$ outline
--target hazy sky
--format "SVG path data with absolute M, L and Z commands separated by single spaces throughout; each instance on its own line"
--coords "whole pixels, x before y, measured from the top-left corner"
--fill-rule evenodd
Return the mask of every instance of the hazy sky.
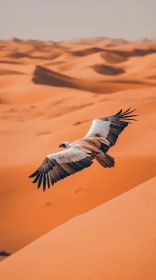
M 83 38 L 97 36 L 106 36 L 115 38 L 134 39 L 139 39 L 145 37 L 152 38 L 156 38 L 156 0 L 76 0 L 0 0 L 0 39 L 4 39 L 12 37 L 16 37 L 24 39 L 31 39 L 52 40 L 56 41 L 65 40 L 76 38 Z

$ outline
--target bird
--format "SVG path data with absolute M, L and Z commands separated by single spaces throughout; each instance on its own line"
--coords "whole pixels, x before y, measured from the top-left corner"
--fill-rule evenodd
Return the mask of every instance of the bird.
M 105 168 L 111 168 L 115 166 L 115 159 L 107 153 L 110 148 L 115 145 L 118 138 L 121 132 L 132 122 L 129 121 L 137 121 L 133 118 L 139 115 L 131 114 L 136 111 L 136 109 L 132 110 L 130 108 L 125 111 L 121 110 L 114 115 L 93 120 L 90 128 L 86 135 L 82 138 L 78 139 L 71 143 L 67 142 L 64 142 L 59 145 L 59 148 L 64 148 L 66 149 L 59 152 L 47 155 L 41 165 L 34 173 L 29 176 L 29 178 L 36 177 L 32 183 L 37 183 L 37 188 L 41 188 L 41 185 L 44 192 L 48 187 L 48 189 L 57 182 L 73 174 L 91 166 L 94 159 L 101 165 Z

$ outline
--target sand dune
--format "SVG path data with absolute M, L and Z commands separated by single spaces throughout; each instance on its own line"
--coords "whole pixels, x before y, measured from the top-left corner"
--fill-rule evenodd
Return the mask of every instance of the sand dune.
M 143 56 L 148 55 L 154 53 L 156 53 L 156 49 L 154 48 L 143 49 L 139 48 L 141 49 L 134 49 L 130 51 L 118 50 L 107 50 L 107 51 L 115 54 L 126 58 L 139 56 Z
M 87 56 L 98 52 L 102 52 L 104 50 L 101 48 L 97 48 L 93 47 L 95 48 L 89 48 L 84 50 L 76 51 L 72 52 L 72 55 L 77 56 L 81 56 L 79 57 L 83 56 Z
M 12 61 L 8 60 L 0 60 L 0 63 L 7 64 L 19 64 L 19 62 Z
M 156 160 L 153 148 L 155 144 L 156 135 L 154 130 L 155 108 L 155 89 L 140 91 L 136 91 L 122 92 L 111 95 L 108 100 L 103 95 L 100 99 L 84 92 L 74 92 L 74 99 L 71 93 L 65 101 L 65 91 L 60 99 L 58 94 L 50 98 L 46 101 L 33 105 L 36 107 L 31 109 L 39 113 L 41 109 L 43 114 L 38 117 L 32 117 L 30 109 L 28 112 L 22 110 L 22 106 L 12 106 L 12 108 L 16 108 L 16 112 L 10 112 L 9 126 L 6 130 L 7 119 L 3 119 L 2 125 L 1 146 L 6 146 L 6 150 L 2 151 L 1 156 L 4 162 L 1 168 L 1 181 L 4 182 L 4 187 L 1 191 L 1 205 L 2 209 L 1 214 L 2 227 L 0 247 L 12 253 L 16 251 L 49 230 L 61 224 L 71 218 L 79 214 L 87 211 L 95 207 L 151 178 L 155 175 L 155 166 Z M 116 160 L 116 167 L 112 170 L 106 171 L 97 164 L 95 164 L 89 169 L 73 176 L 61 182 L 54 188 L 44 194 L 40 191 L 37 191 L 36 186 L 32 185 L 28 177 L 32 170 L 36 168 L 50 151 L 54 152 L 58 150 L 58 146 L 64 139 L 71 141 L 84 135 L 89 128 L 91 119 L 116 112 L 116 108 L 123 107 L 123 103 L 126 109 L 128 105 L 138 107 L 138 112 L 141 116 L 138 122 L 128 128 L 127 130 L 120 138 L 117 145 L 111 150 L 110 154 L 114 156 Z M 13 243 L 9 232 L 16 232 Z M 73 111 L 69 104 L 73 106 L 81 106 Z M 55 116 L 57 107 L 61 116 Z M 94 105 L 87 104 L 88 100 L 94 102 Z M 82 124 L 75 126 L 75 123 L 79 120 Z M 12 139 L 13 150 L 10 144 L 10 139 Z M 38 220 L 42 220 L 42 225 L 37 222 Z M 88 121 L 83 123 L 87 116 Z M 69 109 L 65 114 L 65 108 Z M 24 121 L 21 122 L 21 116 Z M 150 142 L 150 146 L 146 144 Z M 82 97 L 84 100 L 82 104 Z
M 97 73 L 105 75 L 121 75 L 121 74 L 125 73 L 124 69 L 110 66 L 111 65 L 96 64 L 93 66 L 93 68 Z
M 0 70 L 0 76 L 3 75 L 19 75 L 24 73 L 22 73 L 17 71 L 7 70 Z
M 49 85 L 59 87 L 63 87 L 77 89 L 85 91 L 88 91 L 96 93 L 112 93 L 121 90 L 130 89 L 128 88 L 146 87 L 151 86 L 149 82 L 142 81 L 142 82 L 138 80 L 131 80 L 125 79 L 119 81 L 117 80 L 112 80 L 111 82 L 103 81 L 98 81 L 98 82 L 82 80 L 70 77 L 51 70 L 45 68 L 37 65 L 32 79 L 34 83 L 38 84 Z M 110 75 L 120 74 L 124 72 L 124 70 L 119 69 L 109 66 L 94 65 L 93 68 L 97 72 L 101 74 Z
M 92 38 L 88 40 L 55 43 L 30 40 L 26 41 L 13 39 L 0 42 L 0 131 L 1 163 L 0 174 L 1 178 L 0 197 L 0 251 L 6 251 L 11 255 L 45 233 L 59 226 L 69 220 L 102 204 L 109 205 L 109 209 L 114 209 L 109 200 L 123 194 L 150 179 L 156 175 L 155 167 L 156 163 L 155 145 L 156 137 L 155 128 L 156 86 L 155 71 L 156 67 L 155 63 L 156 53 L 155 45 L 150 42 L 130 42 L 114 41 L 108 38 Z M 121 108 L 126 109 L 130 106 L 137 109 L 139 116 L 139 121 L 127 128 L 119 139 L 116 146 L 110 150 L 110 154 L 115 157 L 116 165 L 113 170 L 105 170 L 96 163 L 91 168 L 70 177 L 60 182 L 44 194 L 33 185 L 27 177 L 35 170 L 47 154 L 57 151 L 59 144 L 63 141 L 72 141 L 85 135 L 91 124 L 92 119 L 113 114 Z M 132 241 L 127 232 L 125 245 Z M 117 254 L 118 238 L 114 245 Z M 112 259 L 113 267 L 115 266 L 115 259 Z M 8 260 L 13 260 L 14 256 L 10 256 Z M 109 240 L 106 245 L 111 246 Z M 153 263 L 149 261 L 149 268 Z M 132 218 L 136 217 L 132 212 Z
M 101 58 L 103 58 L 106 62 L 114 64 L 119 63 L 126 61 L 126 58 L 120 54 L 112 53 L 114 52 L 110 52 L 104 51 L 106 52 L 101 53 Z
M 122 279 L 151 280 L 155 280 L 156 276 L 156 246 L 155 242 L 156 228 L 154 221 L 154 217 L 156 213 L 155 201 L 156 197 L 156 177 L 155 177 L 132 190 L 108 202 L 85 214 L 75 218 L 45 235 L 11 257 L 0 263 L 0 275 L 4 280 L 15 279 L 53 279 L 106 279 L 113 280 L 117 278 Z
M 141 49 L 137 48 L 139 49 L 133 49 L 128 51 L 115 49 L 116 50 L 112 49 L 112 50 L 105 49 L 104 52 L 101 53 L 101 57 L 105 59 L 107 61 L 111 63 L 118 63 L 123 62 L 132 57 L 141 57 L 155 53 L 156 53 L 156 49 L 154 48 L 145 49 L 139 48 Z

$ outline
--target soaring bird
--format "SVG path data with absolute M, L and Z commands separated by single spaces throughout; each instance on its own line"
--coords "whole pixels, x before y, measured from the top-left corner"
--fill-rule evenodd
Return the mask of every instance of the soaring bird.
M 51 154 L 47 155 L 40 167 L 32 174 L 29 176 L 30 178 L 35 177 L 33 183 L 38 183 L 38 188 L 43 187 L 43 191 L 45 191 L 46 187 L 50 188 L 51 184 L 54 185 L 58 181 L 64 178 L 82 170 L 82 169 L 87 168 L 93 164 L 93 160 L 95 159 L 105 168 L 109 168 L 114 167 L 115 163 L 114 158 L 106 153 L 110 148 L 115 145 L 119 135 L 128 125 L 130 120 L 135 120 L 134 117 L 138 115 L 131 114 L 137 109 L 133 110 L 130 108 L 124 112 L 121 109 L 117 114 L 110 116 L 93 120 L 92 124 L 86 136 L 73 142 L 74 143 L 64 142 L 58 146 L 66 149 L 66 150 Z

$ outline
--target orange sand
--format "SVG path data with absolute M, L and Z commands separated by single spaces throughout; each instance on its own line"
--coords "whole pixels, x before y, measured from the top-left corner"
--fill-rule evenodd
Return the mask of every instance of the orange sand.
M 101 280 L 105 279 L 112 280 L 119 279 L 152 280 L 156 280 L 156 244 L 155 240 L 156 232 L 156 225 L 155 221 L 156 209 L 155 203 L 156 199 L 156 177 L 135 188 L 111 200 L 89 212 L 73 219 L 50 232 L 7 259 L 0 264 L 0 275 L 3 280 L 21 279 L 25 280 L 44 279 L 49 280 L 54 279 L 58 280 L 67 279 L 84 280 L 88 279 L 92 280 L 97 279 Z
M 0 133 L 1 161 L 0 176 L 1 180 L 0 193 L 0 251 L 5 251 L 12 254 L 42 235 L 78 215 L 86 212 L 106 202 L 110 209 L 112 204 L 107 202 L 129 190 L 148 180 L 156 175 L 156 153 L 155 149 L 156 135 L 155 125 L 156 111 L 156 41 L 125 42 L 121 40 L 95 39 L 57 43 L 51 42 L 25 41 L 13 39 L 9 41 L 0 41 Z M 126 109 L 130 106 L 137 109 L 139 116 L 139 121 L 128 127 L 121 135 L 115 147 L 110 150 L 110 154 L 115 157 L 116 165 L 114 169 L 108 170 L 104 169 L 97 163 L 83 171 L 57 183 L 54 187 L 44 193 L 33 185 L 28 177 L 38 166 L 47 154 L 58 151 L 59 144 L 64 141 L 71 141 L 85 135 L 91 124 L 92 119 L 116 113 L 121 108 Z M 132 238 L 127 233 L 125 243 L 130 244 Z M 113 270 L 117 266 L 114 257 L 112 256 Z M 103 236 L 103 243 L 112 246 L 112 242 L 106 241 Z M 14 260 L 15 256 L 11 256 L 4 263 Z M 141 215 L 146 216 L 146 211 L 143 207 Z M 121 237 L 125 233 L 121 231 Z M 107 225 L 107 221 L 103 226 Z

